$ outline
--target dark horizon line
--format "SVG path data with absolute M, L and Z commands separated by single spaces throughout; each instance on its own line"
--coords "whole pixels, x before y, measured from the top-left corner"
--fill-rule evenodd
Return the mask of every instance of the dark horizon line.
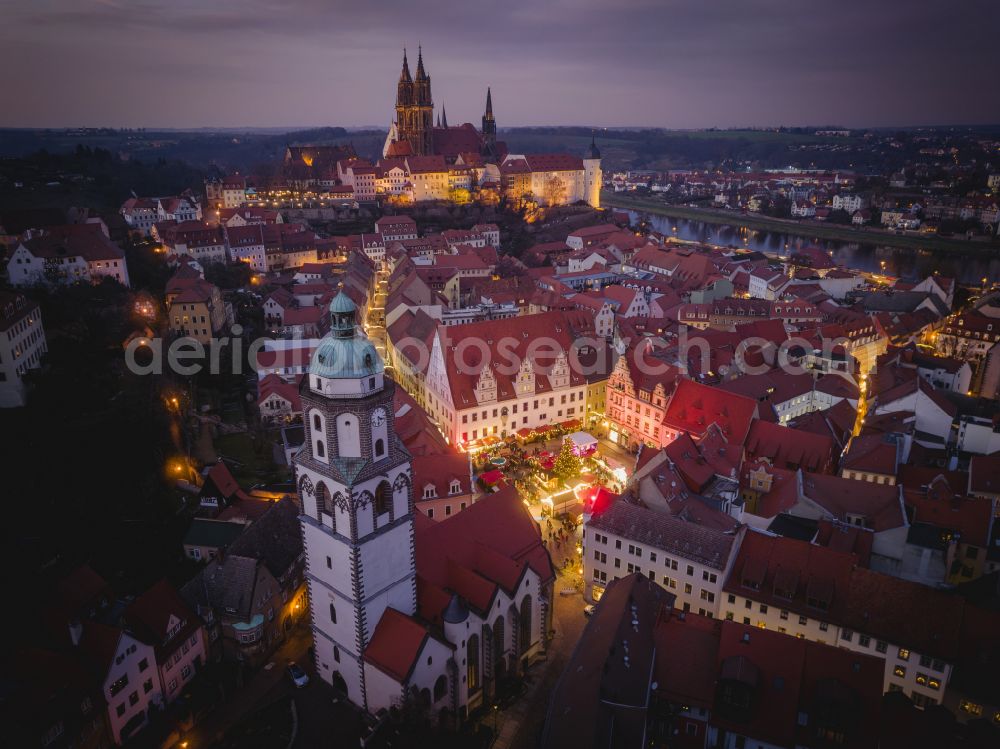
M 1000 121 L 977 123 L 960 123 L 865 125 L 814 124 L 740 125 L 727 126 L 669 127 L 654 125 L 627 125 L 599 126 L 583 124 L 552 124 L 510 125 L 498 128 L 498 132 L 517 130 L 545 128 L 556 129 L 589 129 L 598 134 L 602 131 L 627 130 L 631 131 L 654 130 L 679 133 L 692 132 L 776 131 L 783 128 L 791 129 L 842 130 L 862 131 L 911 130 L 927 129 L 932 130 L 1000 128 Z M 140 125 L 130 126 L 96 125 L 43 125 L 21 126 L 0 125 L 0 132 L 11 131 L 29 132 L 63 130 L 144 130 L 154 132 L 240 132 L 269 130 L 278 133 L 287 133 L 339 127 L 353 132 L 388 132 L 388 127 L 375 125 L 352 125 L 318 124 L 314 125 L 289 125 L 285 126 L 249 125 L 157 126 Z

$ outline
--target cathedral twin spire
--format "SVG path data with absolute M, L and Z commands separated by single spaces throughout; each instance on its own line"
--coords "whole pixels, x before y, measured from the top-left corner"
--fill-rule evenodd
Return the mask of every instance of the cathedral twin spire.
M 422 57 L 422 47 L 418 47 L 418 59 L 415 75 L 411 76 L 406 51 L 404 47 L 402 67 L 397 90 L 396 115 L 397 139 L 408 142 L 414 155 L 426 155 L 433 152 L 433 102 L 431 92 L 431 80 L 425 69 Z M 488 87 L 485 110 L 482 120 L 483 153 L 489 155 L 495 155 L 496 143 L 496 124 L 493 112 L 491 89 Z M 444 129 L 449 127 L 446 112 L 443 105 L 435 126 Z

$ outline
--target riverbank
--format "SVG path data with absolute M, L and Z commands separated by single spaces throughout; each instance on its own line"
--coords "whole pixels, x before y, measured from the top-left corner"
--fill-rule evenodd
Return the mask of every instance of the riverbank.
M 984 243 L 946 238 L 902 235 L 877 230 L 776 218 L 727 211 L 666 204 L 655 199 L 634 197 L 620 193 L 602 192 L 601 199 L 604 206 L 719 225 L 744 226 L 751 229 L 846 242 L 889 246 L 928 251 L 946 251 L 958 253 L 1000 253 L 1000 246 L 996 243 Z

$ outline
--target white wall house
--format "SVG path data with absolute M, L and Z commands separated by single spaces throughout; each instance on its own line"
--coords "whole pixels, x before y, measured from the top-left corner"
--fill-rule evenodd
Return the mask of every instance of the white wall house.
M 27 372 L 40 366 L 42 356 L 47 352 L 47 342 L 38 305 L 19 293 L 0 291 L 0 408 L 19 407 L 26 404 L 27 389 L 22 378 Z

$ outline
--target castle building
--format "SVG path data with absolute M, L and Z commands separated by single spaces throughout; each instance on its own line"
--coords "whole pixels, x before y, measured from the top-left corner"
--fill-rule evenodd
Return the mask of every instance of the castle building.
M 395 383 L 385 376 L 383 363 L 373 344 L 356 328 L 356 307 L 342 292 L 330 303 L 331 329 L 315 349 L 300 391 L 306 433 L 303 447 L 293 460 L 302 510 L 301 523 L 306 558 L 317 674 L 369 713 L 415 701 L 436 716 L 462 716 L 493 696 L 498 678 L 521 669 L 544 653 L 551 621 L 554 572 L 538 528 L 515 491 L 499 492 L 438 523 L 414 510 L 411 458 L 395 430 L 392 414 Z

